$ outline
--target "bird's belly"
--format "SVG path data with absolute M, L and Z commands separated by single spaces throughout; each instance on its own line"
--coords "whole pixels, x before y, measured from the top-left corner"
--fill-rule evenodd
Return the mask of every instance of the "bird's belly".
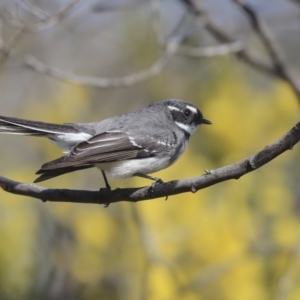
M 96 167 L 106 172 L 111 176 L 115 178 L 125 178 L 133 176 L 137 173 L 148 174 L 156 172 L 169 166 L 170 162 L 169 158 L 163 158 L 151 157 L 149 158 L 137 159 L 120 161 L 116 162 L 106 163 L 97 164 Z

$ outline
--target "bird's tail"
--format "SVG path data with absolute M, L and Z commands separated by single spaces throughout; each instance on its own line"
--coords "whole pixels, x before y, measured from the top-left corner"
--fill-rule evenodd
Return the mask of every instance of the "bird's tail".
M 60 168 L 51 170 L 44 170 L 43 167 L 38 171 L 37 170 L 36 174 L 42 174 L 33 182 L 35 183 L 50 179 L 64 174 L 72 172 L 89 168 L 93 167 L 93 165 L 85 164 L 87 165 L 76 166 L 72 166 L 64 168 Z
M 65 124 L 62 125 L 42 122 L 38 121 L 33 121 L 9 117 L 0 116 L 0 133 L 9 134 L 21 135 L 38 136 L 44 136 L 49 138 L 53 143 L 62 148 L 68 151 L 76 144 L 85 140 L 91 137 L 91 135 L 87 133 L 78 131 L 76 128 L 71 125 Z M 78 165 L 74 166 L 53 166 L 47 163 L 36 173 L 41 175 L 34 182 L 38 182 L 78 170 L 86 169 L 93 167 L 93 165 L 85 164 Z M 56 162 L 57 160 L 53 161 Z
M 55 134 L 77 133 L 77 130 L 73 127 L 69 125 L 64 125 L 54 124 L 37 121 L 33 121 L 15 118 L 10 117 L 0 116 L 0 133 L 9 134 L 25 135 L 38 136 L 45 136 Z

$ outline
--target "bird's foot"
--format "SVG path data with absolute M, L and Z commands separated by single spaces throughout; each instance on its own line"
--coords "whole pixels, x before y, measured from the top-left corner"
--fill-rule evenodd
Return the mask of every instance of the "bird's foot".
M 107 187 L 101 188 L 100 187 L 99 191 L 111 191 L 111 187 L 109 186 L 105 186 Z M 105 208 L 107 208 L 110 204 L 110 202 L 107 202 L 103 203 Z

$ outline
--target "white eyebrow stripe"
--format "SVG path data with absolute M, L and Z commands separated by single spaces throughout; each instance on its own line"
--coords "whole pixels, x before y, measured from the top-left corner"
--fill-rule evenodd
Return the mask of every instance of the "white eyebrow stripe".
M 197 110 L 195 107 L 188 105 L 186 105 L 186 108 L 190 109 L 190 110 L 196 114 L 197 114 L 198 111 Z
M 172 110 L 180 111 L 181 110 L 176 107 L 172 106 L 168 106 L 169 109 Z

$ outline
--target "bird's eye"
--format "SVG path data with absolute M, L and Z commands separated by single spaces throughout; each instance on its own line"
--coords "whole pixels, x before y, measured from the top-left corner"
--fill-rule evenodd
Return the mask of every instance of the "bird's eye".
M 191 111 L 189 109 L 185 109 L 184 112 L 185 117 L 189 117 L 191 115 Z

